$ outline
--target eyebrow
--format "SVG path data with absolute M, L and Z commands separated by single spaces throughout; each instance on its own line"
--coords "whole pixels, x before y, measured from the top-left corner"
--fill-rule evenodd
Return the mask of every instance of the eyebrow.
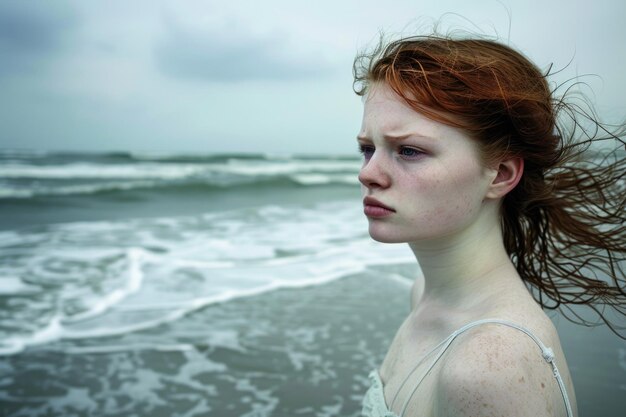
M 394 135 L 387 134 L 382 137 L 387 141 L 394 142 L 414 137 L 415 138 L 431 140 L 434 140 L 434 138 L 428 136 L 420 135 L 421 134 L 408 133 L 410 134 Z M 364 141 L 372 141 L 368 136 L 361 135 L 357 135 L 357 140 Z

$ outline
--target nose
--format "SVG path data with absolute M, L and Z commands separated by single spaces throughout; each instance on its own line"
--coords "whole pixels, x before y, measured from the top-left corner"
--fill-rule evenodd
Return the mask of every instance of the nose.
M 375 153 L 370 158 L 366 160 L 361 168 L 358 177 L 359 181 L 368 189 L 383 188 L 389 187 L 391 180 L 389 169 L 381 153 Z

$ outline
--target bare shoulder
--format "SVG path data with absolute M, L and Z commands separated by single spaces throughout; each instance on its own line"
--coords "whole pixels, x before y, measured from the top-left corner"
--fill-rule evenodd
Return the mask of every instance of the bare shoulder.
M 519 330 L 499 325 L 486 325 L 469 331 L 458 338 L 447 354 L 440 371 L 435 401 L 435 415 L 440 416 L 554 416 L 566 416 L 566 411 L 558 384 L 553 375 L 551 366 L 544 358 L 541 348 L 530 337 Z

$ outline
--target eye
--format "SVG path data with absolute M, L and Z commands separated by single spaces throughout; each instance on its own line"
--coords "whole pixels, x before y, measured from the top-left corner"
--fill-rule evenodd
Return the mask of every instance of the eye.
M 358 148 L 360 153 L 363 155 L 364 159 L 366 159 L 367 160 L 371 158 L 375 150 L 374 146 L 369 145 L 359 144 Z
M 400 148 L 399 153 L 400 156 L 407 159 L 414 159 L 419 157 L 424 154 L 423 153 L 423 152 L 415 148 L 404 146 Z

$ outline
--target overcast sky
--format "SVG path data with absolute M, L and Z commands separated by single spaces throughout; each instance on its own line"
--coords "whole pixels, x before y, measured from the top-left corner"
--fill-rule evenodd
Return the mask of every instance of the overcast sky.
M 474 1 L 452 0 L 330 0 L 304 1 L 293 0 L 115 1 L 32 1 L 0 0 L 0 148 L 48 150 L 174 152 L 356 153 L 355 136 L 360 125 L 361 101 L 352 91 L 351 64 L 356 51 L 375 41 L 378 31 L 415 33 L 416 22 L 439 17 L 448 12 L 460 15 L 444 18 L 445 25 L 496 34 L 529 56 L 544 70 L 553 62 L 556 69 L 569 66 L 558 76 L 562 79 L 589 72 L 598 76 L 583 78 L 593 88 L 599 112 L 614 122 L 626 115 L 626 24 L 626 2 L 619 0 L 590 2 L 586 0 L 481 0 Z

